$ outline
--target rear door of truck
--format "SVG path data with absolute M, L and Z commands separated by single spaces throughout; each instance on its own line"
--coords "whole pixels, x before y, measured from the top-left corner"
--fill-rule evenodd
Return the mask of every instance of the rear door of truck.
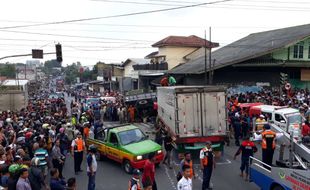
M 196 92 L 192 93 L 184 93 L 177 94 L 177 103 L 176 107 L 177 109 L 178 129 L 178 133 L 180 137 L 189 137 L 202 136 L 201 129 L 201 108 L 200 93 Z
M 203 135 L 206 136 L 226 135 L 226 113 L 225 104 L 226 106 L 225 92 L 205 92 L 200 95 L 202 95 L 203 117 Z

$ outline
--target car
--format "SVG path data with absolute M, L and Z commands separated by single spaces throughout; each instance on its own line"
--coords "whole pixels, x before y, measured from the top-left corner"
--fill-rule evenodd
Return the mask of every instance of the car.
M 96 134 L 96 139 L 91 137 L 86 140 L 87 146 L 94 144 L 98 149 L 98 157 L 101 159 L 107 158 L 115 161 L 122 164 L 123 168 L 126 173 L 131 173 L 135 169 L 143 169 L 144 166 L 149 154 L 151 153 L 155 153 L 156 161 L 157 166 L 163 159 L 164 155 L 161 146 L 148 138 L 137 126 L 131 124 L 127 124 L 114 127 L 102 129 Z

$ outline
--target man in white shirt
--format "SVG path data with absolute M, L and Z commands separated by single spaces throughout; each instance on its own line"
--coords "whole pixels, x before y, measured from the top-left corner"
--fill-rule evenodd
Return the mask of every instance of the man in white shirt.
M 190 177 L 191 173 L 191 169 L 190 166 L 186 165 L 183 165 L 182 169 L 183 173 L 183 177 L 180 179 L 177 185 L 177 189 L 180 190 L 192 190 L 192 179 Z

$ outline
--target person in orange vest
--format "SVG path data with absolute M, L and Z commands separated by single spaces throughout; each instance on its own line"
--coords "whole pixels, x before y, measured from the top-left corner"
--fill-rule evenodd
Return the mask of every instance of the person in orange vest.
M 181 171 L 183 167 L 183 165 L 186 165 L 190 167 L 190 176 L 189 176 L 192 180 L 193 176 L 195 179 L 195 174 L 193 164 L 193 162 L 191 158 L 191 154 L 188 152 L 187 151 L 184 155 L 184 159 L 181 161 L 180 165 Z
M 203 171 L 203 175 L 202 190 L 212 189 L 210 186 L 210 181 L 212 174 L 213 169 L 215 169 L 215 164 L 213 151 L 211 147 L 212 143 L 209 141 L 206 142 L 206 147 L 202 148 L 200 152 L 200 162 L 201 170 Z
M 128 109 L 129 114 L 130 118 L 130 123 L 134 122 L 135 116 L 135 109 L 131 104 L 130 107 Z
M 271 131 L 269 123 L 264 125 L 264 130 L 261 134 L 262 140 L 261 147 L 262 145 L 262 161 L 267 164 L 271 166 L 273 161 L 274 149 L 275 151 L 276 145 L 276 138 L 277 136 L 275 132 Z
M 74 158 L 74 167 L 75 173 L 77 176 L 78 172 L 82 172 L 81 167 L 81 166 L 83 159 L 83 153 L 85 149 L 85 143 L 83 139 L 82 140 L 82 135 L 80 132 L 77 134 L 77 138 L 72 141 L 71 148 L 71 154 Z
M 142 190 L 140 183 L 140 177 L 141 173 L 140 170 L 136 169 L 134 169 L 133 172 L 133 177 L 129 180 L 128 189 L 129 190 Z
M 83 124 L 84 128 L 83 129 L 84 139 L 87 140 L 88 136 L 89 138 L 90 128 L 90 123 L 88 122 L 86 122 Z

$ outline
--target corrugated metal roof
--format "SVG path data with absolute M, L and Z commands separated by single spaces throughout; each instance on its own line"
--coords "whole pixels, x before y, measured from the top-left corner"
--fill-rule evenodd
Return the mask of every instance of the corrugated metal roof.
M 140 65 L 145 64 L 149 64 L 150 63 L 150 59 L 136 58 L 129 58 L 124 62 L 124 66 L 131 62 L 135 63 L 132 65 L 140 64 L 138 65 L 142 64 Z
M 287 47 L 301 40 L 310 36 L 310 24 L 306 24 L 308 25 L 303 25 L 292 27 L 280 29 L 257 33 L 251 34 L 243 38 L 224 47 L 212 52 L 212 60 L 215 59 L 214 69 L 216 69 L 244 61 L 262 56 L 271 52 L 282 48 Z M 168 72 L 174 74 L 199 74 L 204 73 L 204 68 L 205 60 L 204 56 L 202 56 L 185 64 L 176 67 Z

